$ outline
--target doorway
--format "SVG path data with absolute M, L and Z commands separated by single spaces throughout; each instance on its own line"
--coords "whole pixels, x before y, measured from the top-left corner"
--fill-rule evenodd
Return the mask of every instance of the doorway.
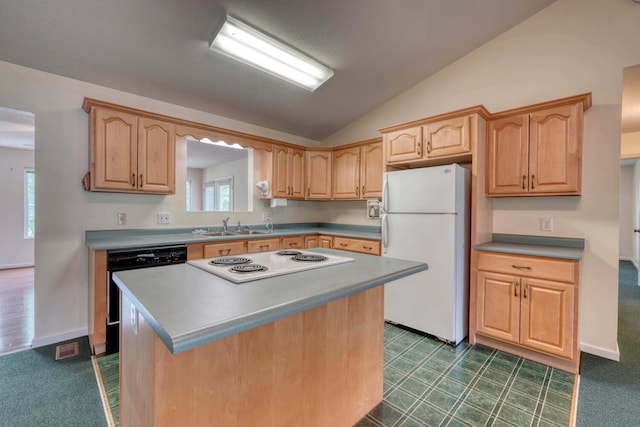
M 1 202 L 0 207 L 0 233 L 3 237 L 0 241 L 0 355 L 30 348 L 34 333 L 34 260 L 35 238 L 35 118 L 33 113 L 0 107 L 0 198 Z

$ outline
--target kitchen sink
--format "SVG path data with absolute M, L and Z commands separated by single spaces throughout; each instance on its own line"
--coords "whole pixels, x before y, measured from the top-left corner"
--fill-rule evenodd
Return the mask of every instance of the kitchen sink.
M 229 232 L 220 231 L 216 231 L 214 232 L 209 232 L 199 233 L 199 235 L 209 237 L 215 237 L 230 236 L 235 235 L 235 233 Z
M 231 235 L 248 235 L 261 234 L 265 234 L 269 233 L 267 231 L 251 230 L 243 230 L 239 231 L 228 231 L 227 233 Z

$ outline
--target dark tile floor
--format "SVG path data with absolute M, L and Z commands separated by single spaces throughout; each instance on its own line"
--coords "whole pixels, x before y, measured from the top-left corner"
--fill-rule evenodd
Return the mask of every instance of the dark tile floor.
M 465 341 L 455 348 L 431 338 L 385 323 L 384 401 L 356 425 L 361 427 L 368 426 L 410 427 L 417 426 L 558 426 L 569 426 L 574 379 L 574 375 L 502 352 L 479 346 L 469 346 Z M 118 426 L 119 414 L 118 355 L 112 355 L 97 359 L 114 420 Z

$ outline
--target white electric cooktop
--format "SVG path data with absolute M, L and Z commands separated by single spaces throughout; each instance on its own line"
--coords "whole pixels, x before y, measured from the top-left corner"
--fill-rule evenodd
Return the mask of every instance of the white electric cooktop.
M 304 250 L 281 250 L 277 251 L 246 254 L 235 256 L 229 256 L 188 261 L 189 264 L 215 275 L 235 283 L 242 283 L 250 281 L 324 267 L 354 261 L 348 257 L 317 253 L 312 251 Z

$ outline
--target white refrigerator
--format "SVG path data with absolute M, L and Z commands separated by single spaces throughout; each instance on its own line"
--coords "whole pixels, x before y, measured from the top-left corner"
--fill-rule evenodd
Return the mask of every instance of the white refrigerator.
M 444 341 L 456 345 L 468 335 L 469 249 L 470 171 L 456 164 L 389 172 L 384 173 L 384 187 L 381 211 L 383 256 L 426 262 L 429 269 L 385 285 L 384 315 L 386 320 L 431 334 Z

